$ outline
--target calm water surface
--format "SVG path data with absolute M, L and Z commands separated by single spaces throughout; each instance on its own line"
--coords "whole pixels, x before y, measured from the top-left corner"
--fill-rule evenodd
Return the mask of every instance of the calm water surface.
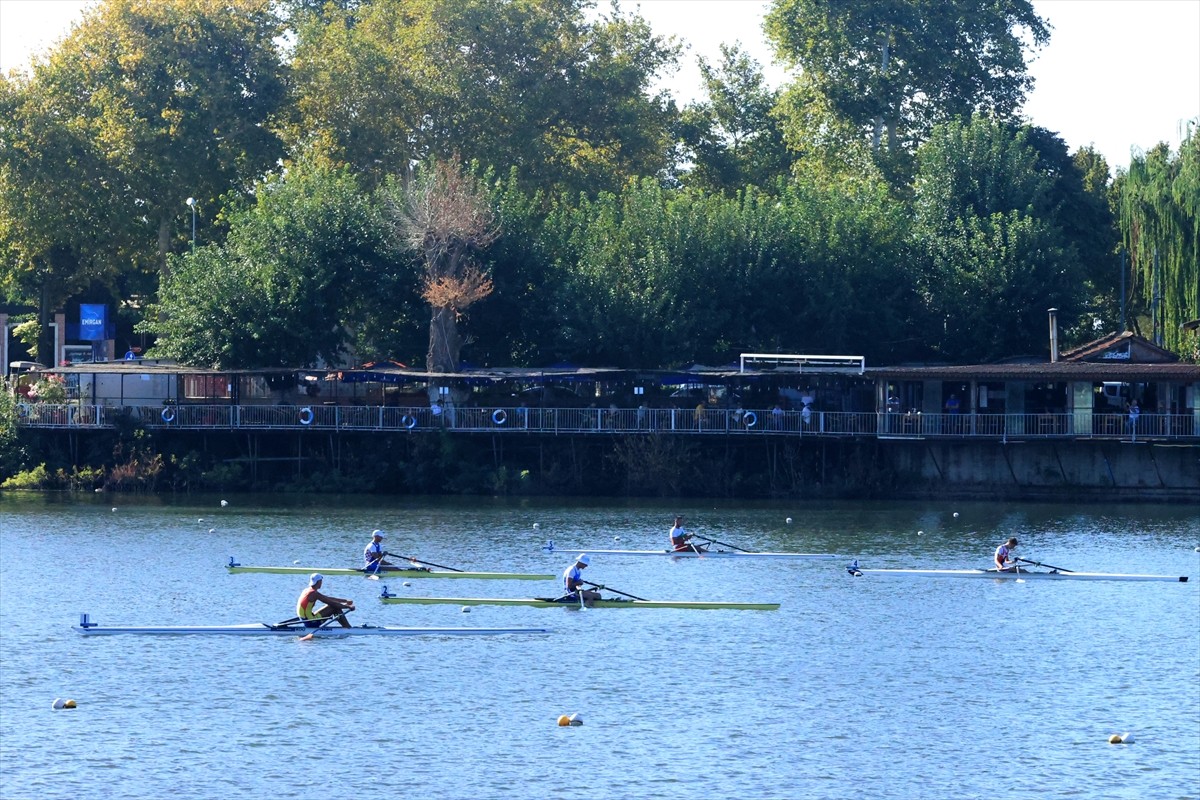
M 829 505 L 660 503 L 245 497 L 173 500 L 102 497 L 63 499 L 0 496 L 0 790 L 1 798 L 554 798 L 571 794 L 594 798 L 1200 798 L 1200 516 L 1195 507 L 857 503 Z M 585 577 L 649 599 L 779 601 L 780 611 L 597 610 L 382 605 L 377 582 L 348 577 L 326 579 L 326 591 L 357 599 L 356 622 L 399 625 L 550 626 L 550 636 L 357 638 L 308 642 L 272 637 L 80 637 L 69 628 L 85 610 L 101 625 L 273 622 L 290 616 L 304 576 L 227 574 L 221 566 L 233 555 L 243 564 L 356 565 L 373 527 L 388 530 L 387 548 L 450 566 L 493 571 L 560 572 L 574 553 L 543 551 L 547 539 L 564 549 L 661 547 L 676 512 L 695 530 L 747 549 L 838 553 L 836 563 L 595 557 Z M 1189 583 L 1010 582 L 849 577 L 842 567 L 853 556 L 869 567 L 985 567 L 996 544 L 1011 534 L 1020 537 L 1022 555 L 1075 570 L 1189 575 Z M 551 582 L 392 580 L 390 591 L 455 596 L 525 596 L 555 592 Z M 574 712 L 586 720 L 582 727 L 559 728 L 556 719 Z M 1133 745 L 1109 746 L 1110 734 L 1134 732 Z M 76 699 L 75 711 L 52 711 L 55 697 Z

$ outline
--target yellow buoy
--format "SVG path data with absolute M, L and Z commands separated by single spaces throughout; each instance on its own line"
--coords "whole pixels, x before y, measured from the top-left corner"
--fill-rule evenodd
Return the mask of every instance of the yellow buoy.
M 69 709 L 74 709 L 77 707 L 76 702 L 72 699 L 67 699 L 64 704 L 64 708 Z
M 1114 734 L 1109 737 L 1108 742 L 1111 744 L 1122 744 L 1124 741 L 1120 735 Z
M 557 721 L 558 726 L 562 727 L 566 727 L 570 725 L 571 721 L 569 716 L 564 714 L 559 717 Z

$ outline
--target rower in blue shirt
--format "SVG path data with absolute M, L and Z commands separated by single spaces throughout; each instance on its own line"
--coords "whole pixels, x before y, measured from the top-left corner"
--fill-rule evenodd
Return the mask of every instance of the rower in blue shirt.
M 595 601 L 601 599 L 600 593 L 584 588 L 585 584 L 582 578 L 582 570 L 590 564 L 590 557 L 586 554 L 582 554 L 563 572 L 564 586 L 566 594 L 564 599 L 575 600 L 582 598 L 584 605 L 589 607 L 593 605 Z

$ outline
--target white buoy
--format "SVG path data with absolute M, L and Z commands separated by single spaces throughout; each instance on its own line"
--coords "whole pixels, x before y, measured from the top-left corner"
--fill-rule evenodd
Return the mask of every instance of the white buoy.
M 402 583 L 402 586 L 407 587 L 411 587 L 411 583 L 412 582 L 406 581 Z
M 228 506 L 228 501 L 224 500 L 221 500 L 220 503 L 221 506 L 224 507 Z
M 534 523 L 533 524 L 533 529 L 535 529 L 536 530 L 540 528 L 540 524 L 536 522 Z
M 55 698 L 52 705 L 53 709 L 58 710 L 62 710 L 65 706 L 65 701 L 60 698 Z
M 577 713 L 572 713 L 568 718 L 570 726 L 579 726 L 583 725 L 583 720 L 581 716 Z
M 958 518 L 960 516 L 959 512 L 954 512 L 953 515 L 954 518 Z
M 621 540 L 620 536 L 614 536 L 613 539 L 614 542 L 618 542 Z
M 917 533 L 918 537 L 919 536 L 923 535 L 923 530 L 918 530 Z
M 793 520 L 791 517 L 787 517 L 785 522 L 790 525 L 791 523 L 792 525 Z
M 470 606 L 463 606 L 461 609 L 461 613 L 469 613 L 472 611 L 471 610 Z
M 209 534 L 213 534 L 215 533 L 215 529 L 209 529 L 208 532 Z
M 118 509 L 115 507 L 114 507 L 110 510 L 115 513 Z
M 204 518 L 198 518 L 197 521 L 198 523 L 202 523 L 205 521 Z
M 294 566 L 295 565 L 297 565 L 301 562 L 298 560 L 299 559 L 293 561 Z

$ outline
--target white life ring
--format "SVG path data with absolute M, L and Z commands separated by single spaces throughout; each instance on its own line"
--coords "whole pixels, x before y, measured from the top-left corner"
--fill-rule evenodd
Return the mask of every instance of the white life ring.
M 493 413 L 491 418 L 494 424 L 499 425 L 504 425 L 508 419 L 507 414 L 503 409 L 496 409 Z
M 401 423 L 403 427 L 410 430 L 416 427 L 417 421 L 415 417 L 411 415 L 406 414 L 401 417 Z
M 314 418 L 313 410 L 309 407 L 303 407 L 299 413 L 299 422 L 303 425 L 307 426 L 313 422 Z
M 28 403 L 17 403 L 17 412 L 18 416 L 22 418 L 27 418 L 29 415 L 31 410 Z
M 174 421 L 176 417 L 176 412 L 174 406 L 166 406 L 161 413 L 162 420 L 166 423 L 170 423 Z
M 746 413 L 743 417 L 743 422 L 747 428 L 753 427 L 757 421 L 757 415 L 751 411 Z

